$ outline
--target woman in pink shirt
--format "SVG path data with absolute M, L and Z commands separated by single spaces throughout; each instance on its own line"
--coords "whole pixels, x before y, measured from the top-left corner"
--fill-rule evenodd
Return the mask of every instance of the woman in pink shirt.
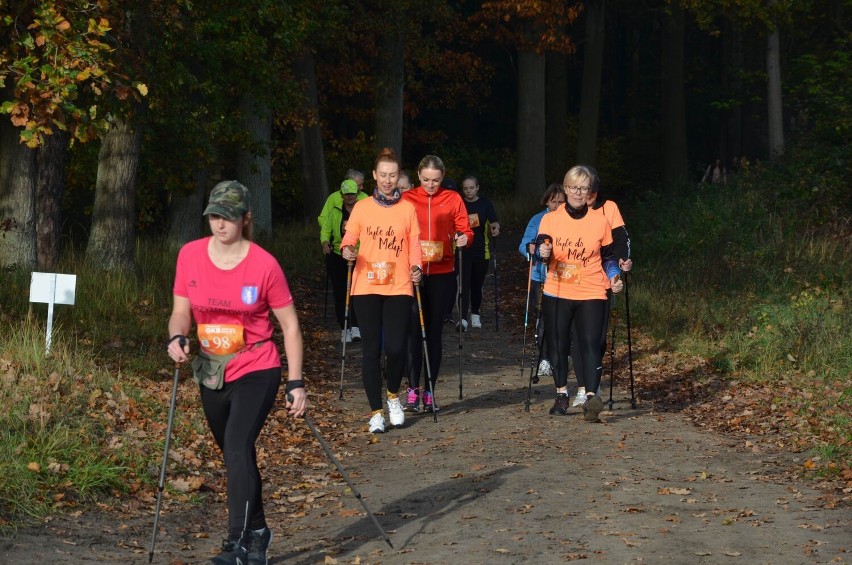
M 211 563 L 266 563 L 271 534 L 266 522 L 262 502 L 262 483 L 256 460 L 255 442 L 274 403 L 282 378 L 280 354 L 272 340 L 273 328 L 269 315 L 270 310 L 282 327 L 288 368 L 286 390 L 293 397 L 284 404 L 293 418 L 303 416 L 307 405 L 302 374 L 303 343 L 295 306 L 284 273 L 274 257 L 251 241 L 252 223 L 248 190 L 237 181 L 224 181 L 214 187 L 204 214 L 208 219 L 212 235 L 183 245 L 178 255 L 174 288 L 174 306 L 168 325 L 169 337 L 167 352 L 176 363 L 188 362 L 189 346 L 180 347 L 195 321 L 200 348 L 192 363 L 194 377 L 199 386 L 202 406 L 209 426 L 222 453 L 227 475 L 228 533 L 222 544 L 221 552 Z
M 414 206 L 401 198 L 401 192 L 397 187 L 399 163 L 393 149 L 385 148 L 376 160 L 373 172 L 377 187 L 372 196 L 357 203 L 350 216 L 341 244 L 341 256 L 348 261 L 355 261 L 352 277 L 352 303 L 358 317 L 362 336 L 362 380 L 372 413 L 369 422 L 369 432 L 380 433 L 385 431 L 381 392 L 382 378 L 380 359 L 383 348 L 387 358 L 387 401 L 390 424 L 400 427 L 404 422 L 404 413 L 398 394 L 406 359 L 407 333 L 413 293 L 412 283 L 419 283 L 421 276 L 420 265 L 421 261 L 420 232 Z

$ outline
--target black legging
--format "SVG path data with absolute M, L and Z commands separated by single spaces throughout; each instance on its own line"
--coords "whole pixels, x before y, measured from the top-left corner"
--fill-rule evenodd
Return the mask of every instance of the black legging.
M 343 329 L 345 317 L 345 305 L 348 271 L 348 266 L 347 261 L 333 251 L 326 255 L 326 265 L 333 292 L 335 313 L 340 328 Z M 349 321 L 348 328 L 358 326 L 357 318 L 350 304 Z
M 412 298 L 407 295 L 388 296 L 373 294 L 352 296 L 352 305 L 357 311 L 360 322 L 362 358 L 362 380 L 371 410 L 376 411 L 382 408 L 382 388 L 381 355 L 383 347 L 386 355 L 387 390 L 394 393 L 399 390 L 407 353 L 406 348 L 410 309 Z
M 572 356 L 575 361 L 579 358 L 583 359 L 581 364 L 582 368 L 576 368 L 579 380 L 586 389 L 587 393 L 596 391 L 600 380 L 600 369 L 601 353 L 600 338 L 606 306 L 606 300 L 576 300 L 562 299 L 545 295 L 543 299 L 543 308 L 545 324 L 547 328 L 546 338 L 554 367 L 554 377 L 556 388 L 567 387 L 567 362 L 571 347 L 571 334 L 572 322 L 576 328 L 577 344 Z
M 596 369 L 600 371 L 601 367 L 597 367 L 598 363 L 602 366 L 602 361 L 606 352 L 607 344 L 607 336 L 611 310 L 614 297 L 611 289 L 607 289 L 607 298 L 604 312 L 600 338 L 600 355 L 596 364 Z M 583 387 L 579 376 L 583 370 L 585 360 L 578 356 L 572 354 L 572 359 L 577 377 L 578 387 Z M 579 347 L 577 343 L 577 333 L 572 326 L 571 348 L 571 352 L 575 351 Z
M 450 272 L 445 274 L 427 275 L 422 276 L 421 293 L 426 339 L 431 376 L 432 390 L 434 389 L 440 367 L 442 355 L 442 338 L 444 311 L 448 298 L 454 294 L 455 284 L 455 274 Z M 421 380 L 420 375 L 423 363 L 422 340 L 419 315 L 412 320 L 411 329 L 412 333 L 409 341 L 411 356 L 411 363 L 409 379 L 409 387 L 418 389 Z M 429 391 L 428 384 L 423 390 Z
M 240 537 L 245 525 L 246 502 L 249 502 L 249 527 L 254 530 L 266 527 L 262 498 L 262 481 L 257 465 L 255 443 L 275 400 L 281 381 L 281 367 L 252 372 L 230 383 L 225 383 L 222 389 L 214 390 L 201 386 L 201 401 L 208 424 L 222 453 L 227 474 L 227 490 L 229 525 L 229 538 Z
M 540 289 L 543 283 L 533 280 L 530 287 L 529 302 L 528 325 L 535 324 L 535 334 L 537 337 L 536 345 L 541 351 L 541 359 L 550 361 L 550 352 L 547 341 L 545 337 L 545 327 L 543 311 L 539 311 L 539 303 Z
M 472 252 L 466 249 L 461 253 L 463 254 L 462 273 L 462 313 L 461 318 L 466 319 L 469 307 L 470 313 L 479 315 L 483 297 L 482 289 L 484 281 L 488 271 L 489 261 L 483 257 L 474 257 Z

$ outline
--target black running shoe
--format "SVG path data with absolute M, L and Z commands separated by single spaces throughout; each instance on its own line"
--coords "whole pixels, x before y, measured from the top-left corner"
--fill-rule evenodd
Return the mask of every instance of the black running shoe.
M 555 402 L 553 406 L 549 412 L 552 415 L 556 414 L 565 415 L 567 414 L 569 407 L 569 396 L 565 393 L 557 393 Z
M 267 527 L 258 530 L 253 530 L 248 532 L 249 544 L 248 542 L 247 561 L 248 565 L 267 565 L 268 561 L 267 555 L 269 546 L 272 538 L 272 534 L 269 528 Z
M 240 544 L 239 539 L 224 539 L 219 554 L 208 561 L 208 565 L 240 565 L 248 562 L 247 550 Z
M 603 410 L 604 404 L 599 395 L 591 395 L 587 397 L 587 401 L 583 404 L 584 418 L 587 422 L 597 422 L 599 415 Z

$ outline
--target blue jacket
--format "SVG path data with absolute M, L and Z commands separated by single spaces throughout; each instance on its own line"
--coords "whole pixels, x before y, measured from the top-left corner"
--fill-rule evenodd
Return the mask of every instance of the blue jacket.
M 534 243 L 538 233 L 540 224 L 544 215 L 549 212 L 546 207 L 544 210 L 532 217 L 527 226 L 524 233 L 519 247 L 519 251 L 524 258 L 528 259 L 528 244 Z M 538 282 L 545 282 L 546 270 L 545 264 L 541 262 L 537 259 L 533 258 L 532 280 Z

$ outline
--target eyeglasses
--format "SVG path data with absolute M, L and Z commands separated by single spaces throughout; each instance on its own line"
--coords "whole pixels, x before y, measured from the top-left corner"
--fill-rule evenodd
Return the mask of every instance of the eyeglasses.
M 576 194 L 579 193 L 583 194 L 587 194 L 591 191 L 591 187 L 575 186 L 563 186 L 564 190 L 572 194 Z

